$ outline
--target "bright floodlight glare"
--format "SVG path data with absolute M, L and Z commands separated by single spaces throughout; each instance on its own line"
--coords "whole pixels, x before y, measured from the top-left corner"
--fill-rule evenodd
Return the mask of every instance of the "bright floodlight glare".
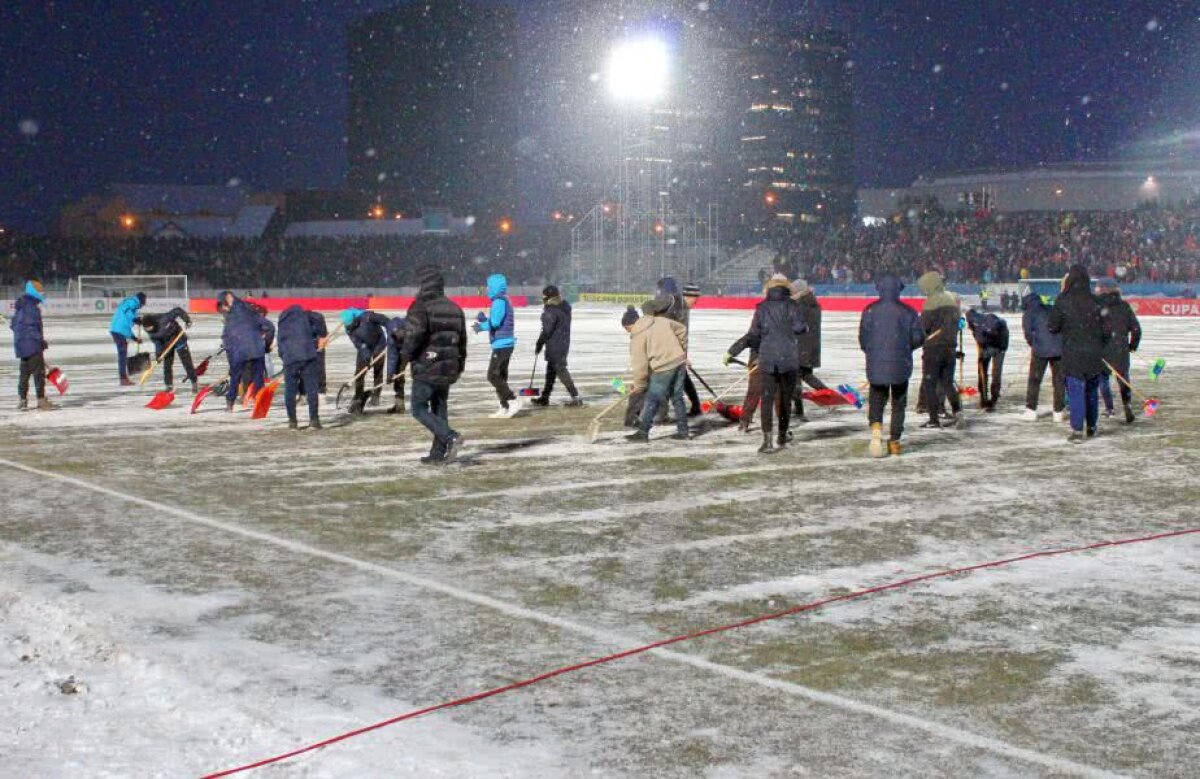
M 610 92 L 617 100 L 633 102 L 651 102 L 659 98 L 665 93 L 668 79 L 668 52 L 664 41 L 651 38 L 623 42 L 614 49 L 608 62 L 607 81 Z

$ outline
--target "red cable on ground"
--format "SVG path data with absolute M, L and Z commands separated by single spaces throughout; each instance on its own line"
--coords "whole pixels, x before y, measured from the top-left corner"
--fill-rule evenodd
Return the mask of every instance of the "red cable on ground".
M 882 592 L 898 589 L 922 582 L 985 569 L 999 567 L 1038 558 L 1049 557 L 1200 533 L 1200 527 L 1146 536 L 1102 542 L 1056 550 L 1044 551 L 927 574 L 819 600 L 742 621 L 665 639 L 641 646 L 556 669 L 500 687 L 419 709 L 311 744 L 295 750 L 234 768 L 207 775 L 201 779 L 217 779 L 282 761 L 365 733 L 441 710 L 461 706 L 525 687 L 562 675 L 622 659 L 681 642 L 742 628 Z

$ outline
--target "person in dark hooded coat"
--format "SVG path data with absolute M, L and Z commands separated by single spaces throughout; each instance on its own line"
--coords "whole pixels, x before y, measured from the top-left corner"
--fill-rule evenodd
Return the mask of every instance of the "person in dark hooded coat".
M 870 449 L 872 456 L 881 457 L 886 453 L 900 455 L 908 390 L 913 370 L 913 351 L 921 347 L 926 339 L 920 316 L 913 308 L 900 300 L 903 282 L 894 275 L 886 273 L 877 278 L 875 286 L 881 297 L 866 307 L 860 320 L 859 344 L 866 357 L 866 374 L 870 385 L 868 415 L 872 433 Z M 890 434 L 886 451 L 882 439 L 883 412 L 890 396 L 891 401 Z
M 688 284 L 682 293 L 675 277 L 662 277 L 657 283 L 655 300 L 659 314 L 680 323 L 688 330 L 690 339 L 690 315 L 691 307 L 699 297 L 699 287 Z M 689 372 L 685 370 L 683 385 L 683 390 L 689 404 L 688 417 L 696 417 L 702 413 L 697 389 Z M 659 421 L 666 421 L 666 407 L 664 403 Z
M 748 332 L 731 346 L 724 360 L 725 364 L 747 347 L 757 350 L 758 370 L 762 375 L 763 385 L 761 408 L 763 443 L 758 452 L 767 454 L 787 445 L 792 398 L 799 366 L 797 336 L 807 329 L 799 305 L 791 299 L 791 284 L 785 277 L 777 276 L 768 281 L 765 299 L 758 304 Z M 773 447 L 772 443 L 772 423 L 778 400 L 779 416 L 778 433 Z
M 531 402 L 536 405 L 547 407 L 556 381 L 560 380 L 570 396 L 567 406 L 579 406 L 583 405 L 567 365 L 571 339 L 572 310 L 570 304 L 562 297 L 558 288 L 552 284 L 543 289 L 543 310 L 541 316 L 541 331 L 535 347 L 535 356 L 545 352 L 546 370 L 544 386 L 540 396 Z
M 319 417 L 320 367 L 319 355 L 323 352 L 326 338 L 328 334 L 324 318 L 297 305 L 286 308 L 279 317 L 277 333 L 278 351 L 283 364 L 285 383 L 285 406 L 290 428 L 298 429 L 297 408 L 297 397 L 303 392 L 307 401 L 310 428 L 319 430 L 322 426 Z
M 1063 342 L 1062 366 L 1065 375 L 1072 432 L 1069 441 L 1081 444 L 1085 435 L 1090 438 L 1096 434 L 1099 414 L 1099 388 L 1104 371 L 1104 356 L 1109 340 L 1108 324 L 1101 304 L 1091 290 L 1088 272 L 1083 265 L 1073 265 L 1064 280 L 1061 294 L 1057 298 L 1048 318 L 1048 327 L 1051 332 L 1060 334 Z
M 375 312 L 356 308 L 342 310 L 339 316 L 349 338 L 356 350 L 356 361 L 355 372 L 358 377 L 355 382 L 355 394 L 349 409 L 350 414 L 362 414 L 369 397 L 371 406 L 378 405 L 383 383 L 384 359 L 379 357 L 387 347 L 387 330 L 388 318 Z M 369 374 L 372 381 L 372 391 L 366 392 L 366 382 Z
M 143 314 L 140 318 L 142 326 L 154 344 L 156 359 L 162 360 L 164 381 L 168 390 L 173 389 L 173 372 L 175 357 L 178 356 L 194 395 L 197 389 L 198 380 L 184 327 L 190 327 L 192 323 L 190 317 L 184 309 L 176 307 L 163 314 Z M 170 351 L 166 351 L 173 341 L 175 345 Z
M 47 399 L 45 392 L 46 372 L 44 352 L 49 347 L 44 337 L 43 320 L 39 306 L 45 299 L 42 283 L 35 280 L 28 280 L 24 288 L 24 294 L 14 303 L 14 312 L 10 325 L 13 332 L 15 355 L 19 361 L 19 375 L 18 382 L 19 410 L 28 410 L 27 393 L 32 378 L 38 410 L 51 410 L 56 407 Z
M 1010 338 L 1007 321 L 993 313 L 976 311 L 972 309 L 966 313 L 967 322 L 977 345 L 977 376 L 980 405 L 987 412 L 994 412 L 1001 390 L 1004 357 L 1009 346 Z
M 217 311 L 225 315 L 222 339 L 230 365 L 230 378 L 226 396 L 226 411 L 232 411 L 239 390 L 240 378 L 248 373 L 250 382 L 260 389 L 266 382 L 264 356 L 273 345 L 275 327 L 265 316 L 242 299 L 237 297 L 230 291 L 224 291 L 217 297 Z
M 939 414 L 943 397 L 949 401 L 955 426 L 961 429 L 965 424 L 958 390 L 954 382 L 954 371 L 957 354 L 956 346 L 959 334 L 960 309 L 957 300 L 946 290 L 941 274 L 931 270 L 918 278 L 918 287 L 926 297 L 920 320 L 927 340 L 924 347 L 922 362 L 923 376 L 922 393 L 929 420 L 921 426 L 927 428 L 940 428 Z
M 1053 394 L 1053 409 L 1056 421 L 1062 422 L 1065 408 L 1065 380 L 1061 368 L 1063 349 L 1061 335 L 1049 331 L 1050 310 L 1038 293 L 1032 291 L 1023 299 L 1024 311 L 1022 317 L 1023 334 L 1031 352 L 1026 395 L 1026 410 L 1023 417 L 1030 421 L 1036 421 L 1041 386 L 1047 367 L 1051 371 Z
M 428 265 L 418 270 L 419 291 L 405 318 L 404 342 L 401 352 L 402 361 L 409 366 L 412 382 L 410 400 L 413 417 L 432 432 L 434 438 L 429 455 L 420 459 L 425 464 L 447 463 L 454 460 L 463 442 L 463 437 L 448 425 L 448 401 L 450 388 L 459 378 L 464 370 L 467 353 L 467 339 L 465 319 L 462 309 L 444 295 L 444 277 L 435 266 Z
M 1136 419 L 1132 407 L 1132 392 L 1128 385 L 1130 373 L 1131 353 L 1137 351 L 1143 334 L 1140 323 L 1131 305 L 1122 299 L 1120 290 L 1114 279 L 1102 278 L 1096 284 L 1099 299 L 1108 322 L 1110 337 L 1105 353 L 1106 366 L 1100 388 L 1107 415 L 1111 416 L 1114 411 L 1114 401 L 1110 384 L 1111 369 L 1115 369 L 1118 375 L 1119 392 L 1122 401 L 1125 423 L 1130 424 Z
M 801 422 L 806 420 L 803 402 L 803 388 L 805 384 L 815 390 L 829 389 L 813 372 L 821 366 L 821 334 L 822 312 L 815 293 L 803 280 L 795 280 L 793 284 L 793 298 L 798 304 L 807 327 L 804 333 L 798 334 L 797 339 L 799 368 L 793 400 L 794 404 L 794 417 Z

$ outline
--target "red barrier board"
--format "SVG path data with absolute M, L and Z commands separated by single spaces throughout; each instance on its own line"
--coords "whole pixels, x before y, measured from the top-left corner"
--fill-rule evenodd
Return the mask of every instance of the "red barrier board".
M 368 307 L 372 310 L 381 310 L 404 311 L 414 302 L 415 298 L 407 296 L 374 296 L 368 299 Z M 465 310 L 486 309 L 490 307 L 491 301 L 487 296 L 466 296 L 452 297 L 451 300 Z M 510 296 L 509 300 L 514 308 L 522 308 L 528 305 L 527 296 Z
M 1131 298 L 1126 300 L 1139 316 L 1200 317 L 1200 300 L 1194 299 L 1170 298 Z
M 751 310 L 763 299 L 760 297 L 700 297 L 694 308 L 701 309 L 734 310 Z M 878 298 L 858 297 L 820 297 L 819 302 L 822 310 L 828 312 L 860 312 Z M 923 309 L 924 298 L 903 298 L 902 300 L 919 311 Z
M 307 309 L 325 311 L 331 311 L 349 308 L 367 308 L 369 299 L 365 297 L 282 297 L 274 298 L 243 298 L 244 300 L 261 305 L 271 312 L 281 312 L 292 305 L 299 304 Z M 216 303 L 214 298 L 190 299 L 190 309 L 192 313 L 216 313 Z

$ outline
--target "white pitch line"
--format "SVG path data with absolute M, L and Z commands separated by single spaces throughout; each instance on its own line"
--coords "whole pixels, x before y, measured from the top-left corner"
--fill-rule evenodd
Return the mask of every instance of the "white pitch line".
M 180 508 L 115 490 L 75 478 L 0 458 L 0 464 L 15 470 L 57 481 L 173 516 L 188 522 L 268 544 L 299 554 L 334 562 L 399 581 L 458 600 L 491 609 L 505 615 L 561 629 L 619 649 L 635 648 L 646 643 L 634 638 L 588 626 L 420 576 L 259 531 L 249 529 L 211 518 Z M 674 651 L 660 648 L 650 651 L 660 658 L 839 709 L 868 716 L 896 725 L 922 731 L 941 739 L 1071 775 L 1108 779 L 1122 775 L 1067 759 L 1034 751 L 948 725 L 825 692 Z

